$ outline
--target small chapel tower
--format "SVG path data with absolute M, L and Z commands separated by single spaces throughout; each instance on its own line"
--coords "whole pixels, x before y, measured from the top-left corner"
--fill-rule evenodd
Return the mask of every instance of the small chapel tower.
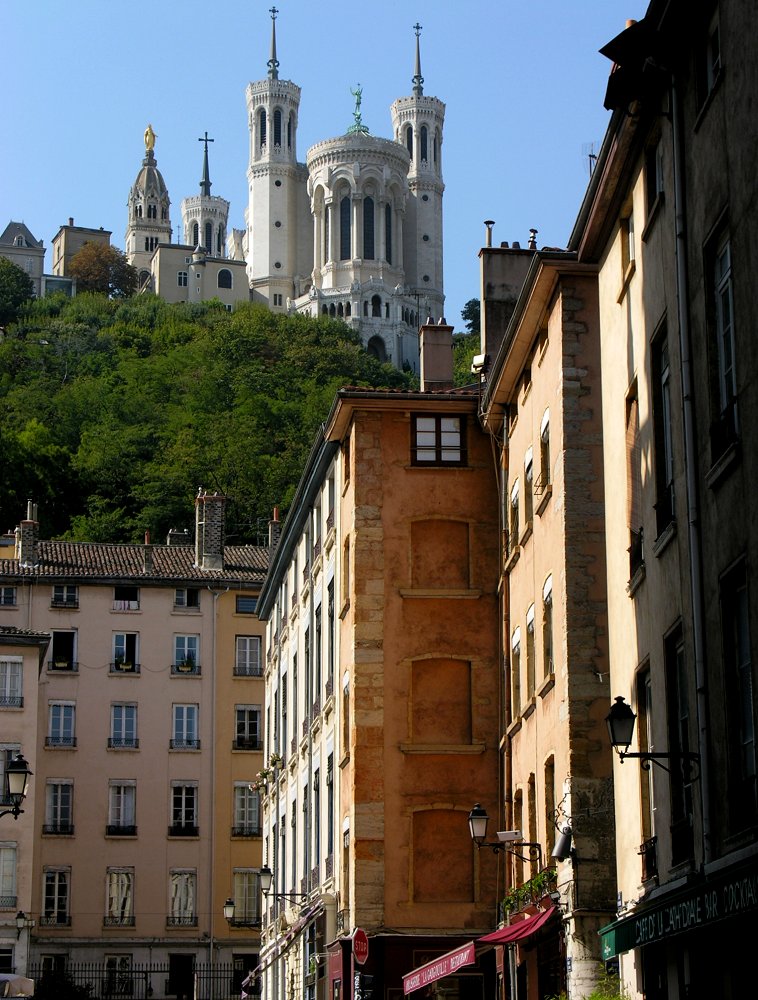
M 276 7 L 271 7 L 271 42 L 267 79 L 248 84 L 246 95 L 250 143 L 248 173 L 249 202 L 246 214 L 247 248 L 246 260 L 253 300 L 262 302 L 275 309 L 284 308 L 287 300 L 300 294 L 301 278 L 310 276 L 312 251 L 304 223 L 309 220 L 305 167 L 297 162 L 297 127 L 301 88 L 291 81 L 279 79 L 276 39 Z
M 128 223 L 125 239 L 125 253 L 130 263 L 138 270 L 140 287 L 150 279 L 150 262 L 158 243 L 171 243 L 172 230 L 169 213 L 170 201 L 165 183 L 157 165 L 154 153 L 156 135 L 149 123 L 144 133 L 145 154 L 140 171 L 130 191 L 128 201 Z
M 199 194 L 185 198 L 181 204 L 184 238 L 184 243 L 195 249 L 202 247 L 208 256 L 219 258 L 226 257 L 226 235 L 230 203 L 226 199 L 210 195 L 211 183 L 209 175 L 208 143 L 214 141 L 206 131 L 203 138 L 197 140 L 204 143 L 203 168 Z
M 408 181 L 410 195 L 406 212 L 404 232 L 404 263 L 407 283 L 412 293 L 417 294 L 425 312 L 436 320 L 441 318 L 444 304 L 442 206 L 444 188 L 441 157 L 445 104 L 437 98 L 424 95 L 421 69 L 420 40 L 421 24 L 414 25 L 416 38 L 415 69 L 411 96 L 399 98 L 390 106 L 395 140 L 405 146 L 411 158 Z

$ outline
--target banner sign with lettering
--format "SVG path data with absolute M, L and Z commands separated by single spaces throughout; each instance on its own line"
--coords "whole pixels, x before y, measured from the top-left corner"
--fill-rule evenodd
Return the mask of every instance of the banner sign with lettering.
M 600 929 L 602 958 L 607 960 L 621 953 L 667 939 L 676 935 L 708 926 L 725 919 L 758 910 L 758 865 L 754 864 L 749 868 L 732 871 L 717 878 L 708 878 L 701 885 L 691 887 L 651 906 L 641 906 L 632 914 Z
M 404 994 L 406 995 L 429 984 L 452 974 L 462 967 L 476 963 L 475 944 L 472 941 L 414 970 L 403 977 Z

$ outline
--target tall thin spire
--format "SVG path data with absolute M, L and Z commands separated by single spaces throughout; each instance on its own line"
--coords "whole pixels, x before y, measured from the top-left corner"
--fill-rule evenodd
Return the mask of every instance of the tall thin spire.
M 210 192 L 211 184 L 209 176 L 208 147 L 208 143 L 216 140 L 208 137 L 206 130 L 203 138 L 199 138 L 197 141 L 204 142 L 203 172 L 200 184 L 200 191 L 201 195 L 210 196 Z
M 270 13 L 272 18 L 272 29 L 270 55 L 268 62 L 268 77 L 273 80 L 278 79 L 278 70 L 279 64 L 276 52 L 276 36 L 275 23 L 278 12 L 279 12 L 275 6 L 270 9 Z
M 414 96 L 423 96 L 423 85 L 424 79 L 421 73 L 420 44 L 419 38 L 422 27 L 418 22 L 414 26 L 416 39 L 415 73 L 413 79 L 413 90 Z

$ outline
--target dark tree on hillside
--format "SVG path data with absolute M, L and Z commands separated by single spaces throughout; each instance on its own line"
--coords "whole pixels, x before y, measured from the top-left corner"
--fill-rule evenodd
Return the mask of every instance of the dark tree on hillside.
M 133 295 L 137 289 L 138 279 L 137 270 L 129 264 L 123 252 L 114 247 L 88 241 L 72 259 L 70 265 L 70 274 L 77 279 L 77 292 L 95 292 L 106 295 L 110 298 L 127 298 Z
M 21 267 L 4 257 L 0 257 L 0 325 L 4 326 L 15 320 L 20 306 L 33 297 L 33 284 L 31 278 Z

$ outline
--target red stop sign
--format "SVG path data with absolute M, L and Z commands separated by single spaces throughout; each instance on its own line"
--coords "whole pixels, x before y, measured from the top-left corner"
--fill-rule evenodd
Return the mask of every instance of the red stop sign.
M 361 965 L 365 963 L 368 957 L 369 947 L 368 938 L 365 931 L 361 928 L 356 928 L 353 934 L 353 952 L 355 960 Z

